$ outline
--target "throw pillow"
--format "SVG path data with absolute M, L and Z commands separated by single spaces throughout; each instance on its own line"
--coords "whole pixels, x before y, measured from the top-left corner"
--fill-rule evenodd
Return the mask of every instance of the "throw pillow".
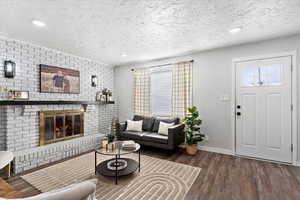
M 143 122 L 142 120 L 138 121 L 127 120 L 127 129 L 125 130 L 130 131 L 142 132 L 142 126 Z
M 161 121 L 167 123 L 174 123 L 174 125 L 179 123 L 180 119 L 179 121 L 179 118 L 165 118 L 157 117 L 154 122 L 153 129 L 152 127 L 152 132 L 158 132 L 159 128 L 159 125 Z
M 159 126 L 159 128 L 158 133 L 162 135 L 168 135 L 168 129 L 176 124 L 174 123 L 167 123 L 160 121 Z

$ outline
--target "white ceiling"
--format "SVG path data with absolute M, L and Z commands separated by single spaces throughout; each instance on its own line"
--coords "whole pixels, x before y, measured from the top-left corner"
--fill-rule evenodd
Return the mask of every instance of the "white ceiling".
M 129 62 L 149 60 L 179 55 L 187 53 L 272 38 L 299 33 L 300 29 L 300 0 L 0 0 L 0 32 L 9 37 L 27 41 L 66 52 L 100 61 L 108 64 L 117 65 L 124 64 Z M 34 18 L 45 22 L 47 26 L 43 28 L 34 27 L 31 22 Z M 235 27 L 242 27 L 242 31 L 236 35 L 229 35 L 228 30 Z M 129 55 L 126 57 L 122 57 L 123 52 Z

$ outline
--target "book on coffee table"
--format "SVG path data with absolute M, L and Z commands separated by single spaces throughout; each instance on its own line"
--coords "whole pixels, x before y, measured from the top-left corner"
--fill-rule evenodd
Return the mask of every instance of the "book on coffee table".
M 122 148 L 125 150 L 129 150 L 137 148 L 136 147 L 136 143 L 134 141 L 130 140 L 126 141 L 123 141 Z

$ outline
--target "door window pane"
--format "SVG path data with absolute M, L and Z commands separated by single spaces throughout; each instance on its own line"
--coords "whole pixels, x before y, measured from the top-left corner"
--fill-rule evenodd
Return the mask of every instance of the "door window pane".
M 274 64 L 272 65 L 264 66 L 260 67 L 261 77 L 261 78 L 263 85 L 280 85 L 282 83 L 281 78 L 281 66 L 278 64 Z
M 253 86 L 258 86 L 259 84 L 259 71 L 257 67 L 246 67 L 244 68 L 243 69 L 241 78 L 242 86 L 250 87 Z

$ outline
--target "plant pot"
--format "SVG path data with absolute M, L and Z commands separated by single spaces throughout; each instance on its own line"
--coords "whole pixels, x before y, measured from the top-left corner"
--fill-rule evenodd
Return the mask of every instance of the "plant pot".
M 114 149 L 115 151 L 115 143 L 113 142 L 109 143 L 107 145 L 107 150 L 113 151 Z
M 195 155 L 197 152 L 198 151 L 197 144 L 192 144 L 194 145 L 186 145 L 186 150 L 187 154 L 191 155 Z

